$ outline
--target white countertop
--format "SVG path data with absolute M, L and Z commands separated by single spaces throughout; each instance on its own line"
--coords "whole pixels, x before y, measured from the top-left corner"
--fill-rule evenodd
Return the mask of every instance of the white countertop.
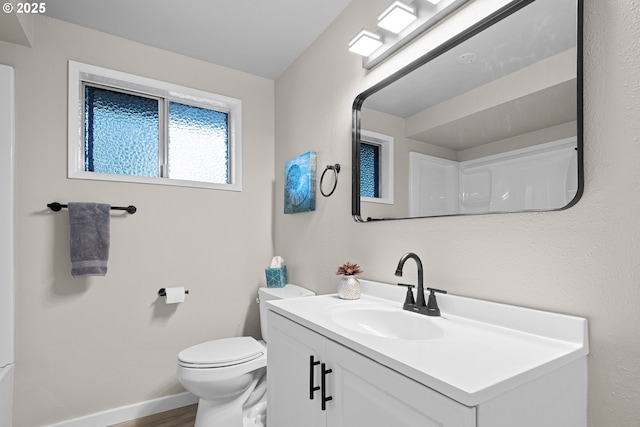
M 333 322 L 328 314 L 333 310 L 373 307 L 402 311 L 405 290 L 389 285 L 363 280 L 363 294 L 360 300 L 342 300 L 335 295 L 268 301 L 269 309 L 364 355 L 465 405 L 474 406 L 486 401 L 512 388 L 559 368 L 588 354 L 587 321 L 582 318 L 450 295 L 437 295 L 441 313 L 441 317 L 430 317 L 404 311 L 404 315 L 423 316 L 443 333 L 428 340 L 408 340 L 388 338 L 355 332 Z

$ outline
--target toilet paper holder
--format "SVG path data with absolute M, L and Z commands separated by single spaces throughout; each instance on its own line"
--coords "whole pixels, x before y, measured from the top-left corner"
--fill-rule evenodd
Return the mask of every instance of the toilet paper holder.
M 158 294 L 160 297 L 164 297 L 166 295 L 166 291 L 165 288 L 160 288 L 158 292 Z M 189 291 L 187 290 L 185 290 L 185 294 L 189 294 Z

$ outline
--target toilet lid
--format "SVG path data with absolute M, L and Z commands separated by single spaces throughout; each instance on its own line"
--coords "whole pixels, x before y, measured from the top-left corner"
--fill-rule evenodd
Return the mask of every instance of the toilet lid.
M 264 353 L 264 347 L 252 337 L 236 337 L 210 341 L 193 346 L 183 350 L 177 355 L 180 363 L 185 366 L 190 365 L 194 367 L 205 368 L 221 367 L 234 365 L 246 362 L 259 357 Z

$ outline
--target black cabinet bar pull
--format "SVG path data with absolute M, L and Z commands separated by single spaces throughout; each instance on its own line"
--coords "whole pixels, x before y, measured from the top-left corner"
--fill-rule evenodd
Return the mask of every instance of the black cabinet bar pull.
M 326 402 L 330 401 L 334 398 L 331 396 L 326 396 L 326 375 L 332 373 L 332 369 L 325 369 L 326 367 L 325 363 L 322 363 L 321 366 L 322 375 L 321 378 L 321 392 L 322 402 L 321 407 L 322 411 L 326 411 Z
M 314 386 L 314 374 L 315 366 L 320 365 L 320 361 L 314 361 L 314 356 L 310 354 L 309 374 L 310 372 L 309 389 L 309 396 L 310 400 L 313 400 L 315 391 L 321 390 L 319 386 Z

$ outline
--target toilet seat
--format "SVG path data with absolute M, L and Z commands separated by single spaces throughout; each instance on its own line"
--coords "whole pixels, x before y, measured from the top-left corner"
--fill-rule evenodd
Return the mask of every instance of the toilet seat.
M 266 409 L 267 344 L 263 341 L 258 341 L 250 337 L 237 337 L 217 340 L 198 344 L 181 351 L 178 355 L 176 374 L 180 383 L 186 390 L 199 398 L 196 419 L 196 426 L 227 427 L 236 427 L 262 425 L 258 422 L 257 411 L 263 414 Z M 294 285 L 289 284 L 282 288 L 259 288 L 261 329 L 263 338 L 266 342 L 267 311 L 266 301 L 305 296 L 314 293 Z
M 183 367 L 192 368 L 206 369 L 227 367 L 245 363 L 258 358 L 266 352 L 265 347 L 252 337 L 235 337 L 210 341 L 195 345 L 181 351 L 178 355 L 178 364 Z

